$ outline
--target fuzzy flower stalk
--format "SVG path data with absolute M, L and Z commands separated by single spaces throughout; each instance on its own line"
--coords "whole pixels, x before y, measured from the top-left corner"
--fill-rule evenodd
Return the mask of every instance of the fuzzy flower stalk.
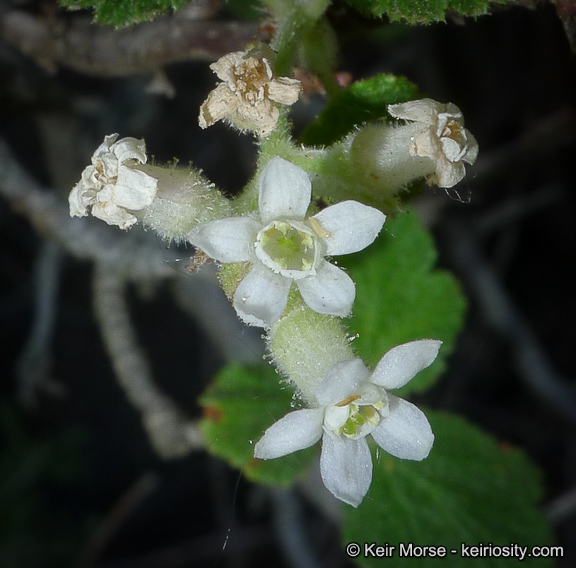
M 212 91 L 200 108 L 199 121 L 200 128 L 206 128 L 220 120 L 224 120 L 242 131 L 251 131 L 265 138 L 275 129 L 279 116 L 279 105 L 292 105 L 297 101 L 302 90 L 300 81 L 286 77 L 274 77 L 272 63 L 274 55 L 268 46 L 260 45 L 246 52 L 234 52 L 226 55 L 214 63 L 210 67 L 222 82 Z
M 435 340 L 418 340 L 395 347 L 385 354 L 371 373 L 360 359 L 344 360 L 333 366 L 315 390 L 316 406 L 291 412 L 268 428 L 255 447 L 254 456 L 263 460 L 278 458 L 313 445 L 322 439 L 320 470 L 324 484 L 339 500 L 356 507 L 361 503 L 370 486 L 372 478 L 372 458 L 366 437 L 370 435 L 383 450 L 401 459 L 421 460 L 427 457 L 433 444 L 434 436 L 426 416 L 414 405 L 388 392 L 403 386 L 435 360 L 442 342 Z
M 289 292 L 294 282 L 307 306 L 318 313 L 345 317 L 350 313 L 355 297 L 355 284 L 344 271 L 325 260 L 325 256 L 349 254 L 363 249 L 373 242 L 383 226 L 385 216 L 378 210 L 354 201 L 344 201 L 326 208 L 312 216 L 307 215 L 311 199 L 311 182 L 307 173 L 301 168 L 279 157 L 275 157 L 266 165 L 259 179 L 258 213 L 215 220 L 193 229 L 187 239 L 210 257 L 222 263 L 249 263 L 249 272 L 240 282 L 233 293 L 232 302 L 240 318 L 250 325 L 269 327 L 281 317 L 287 304 Z
M 384 122 L 369 124 L 360 130 L 351 141 L 350 148 L 352 163 L 365 181 L 383 186 L 390 192 L 396 192 L 418 178 L 425 178 L 429 184 L 445 188 L 452 188 L 465 177 L 466 172 L 464 163 L 475 164 L 478 152 L 478 145 L 475 138 L 464 126 L 464 118 L 459 108 L 452 103 L 442 104 L 430 99 L 422 99 L 404 103 L 388 105 L 388 111 L 391 117 L 402 120 L 403 124 L 392 126 Z

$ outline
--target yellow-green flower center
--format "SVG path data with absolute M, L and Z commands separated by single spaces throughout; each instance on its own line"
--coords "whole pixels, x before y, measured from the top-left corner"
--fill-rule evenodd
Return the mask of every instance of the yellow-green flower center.
M 378 403 L 374 405 L 359 405 L 352 402 L 349 406 L 349 415 L 347 421 L 335 432 L 350 438 L 356 438 L 365 434 L 373 429 L 380 421 L 381 417 L 377 407 L 383 407 L 383 403 Z
M 258 255 L 263 262 L 271 268 L 278 272 L 287 271 L 309 271 L 313 269 L 315 258 L 315 239 L 312 233 L 307 231 L 304 225 L 300 228 L 286 221 L 275 221 L 258 233 L 257 242 L 264 255 Z

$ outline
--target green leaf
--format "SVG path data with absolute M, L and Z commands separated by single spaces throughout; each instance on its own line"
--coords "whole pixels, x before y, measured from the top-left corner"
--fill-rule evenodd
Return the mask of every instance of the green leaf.
M 63 6 L 70 9 L 85 8 L 94 8 L 95 21 L 102 24 L 111 25 L 117 27 L 124 27 L 133 24 L 150 20 L 170 10 L 175 10 L 180 8 L 189 2 L 189 0 L 59 0 L 59 3 Z
M 420 339 L 438 339 L 444 342 L 437 360 L 399 391 L 400 395 L 423 390 L 437 378 L 445 367 L 444 360 L 453 348 L 457 333 L 462 327 L 466 304 L 458 283 L 452 275 L 446 271 L 434 269 L 437 255 L 431 236 L 422 226 L 416 215 L 410 212 L 399 214 L 396 219 L 387 218 L 379 239 L 362 253 L 350 256 L 343 261 L 356 285 L 356 297 L 353 315 L 350 321 L 351 331 L 360 334 L 353 344 L 359 356 L 373 367 L 391 347 L 410 341 Z
M 340 92 L 305 130 L 302 134 L 300 139 L 303 144 L 312 145 L 328 145 L 337 141 L 351 131 L 355 126 L 371 120 L 387 117 L 387 105 L 406 101 L 419 97 L 419 92 L 416 86 L 405 78 L 386 74 L 381 74 L 372 78 L 354 83 L 347 89 Z
M 539 473 L 521 451 L 497 442 L 461 418 L 439 412 L 426 411 L 436 437 L 436 441 L 429 457 L 420 462 L 403 461 L 377 451 L 372 485 L 362 504 L 356 509 L 346 506 L 343 534 L 344 543 L 374 543 L 396 547 L 389 558 L 358 557 L 357 562 L 362 567 L 400 566 L 404 567 L 436 565 L 448 568 L 504 568 L 518 565 L 519 559 L 507 557 L 486 557 L 468 558 L 462 556 L 462 543 L 471 546 L 487 545 L 506 546 L 517 544 L 523 547 L 546 546 L 551 544 L 551 530 L 537 505 L 542 495 Z M 425 558 L 400 557 L 400 544 L 446 546 L 447 556 L 435 562 Z M 553 565 L 552 558 L 525 558 L 521 566 L 546 567 Z
M 453 11 L 461 15 L 475 17 L 487 14 L 490 4 L 505 4 L 508 0 L 464 0 L 347 0 L 349 4 L 367 16 L 380 17 L 387 16 L 392 21 L 404 21 L 410 24 L 427 24 L 438 21 L 445 21 L 446 11 Z
M 203 418 L 200 426 L 210 452 L 227 461 L 234 466 L 242 469 L 247 478 L 264 484 L 279 485 L 289 485 L 305 472 L 311 459 L 317 450 L 313 447 L 281 458 L 270 460 L 258 460 L 253 457 L 254 445 L 268 427 L 294 409 L 292 405 L 293 393 L 286 385 L 279 385 L 279 377 L 270 366 L 265 365 L 245 367 L 237 363 L 232 363 L 223 368 L 218 374 L 213 385 L 201 396 L 200 403 L 203 407 Z

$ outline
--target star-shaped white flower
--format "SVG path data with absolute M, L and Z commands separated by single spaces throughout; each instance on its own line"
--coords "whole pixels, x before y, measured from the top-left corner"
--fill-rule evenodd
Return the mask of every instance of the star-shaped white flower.
M 145 142 L 134 138 L 123 138 L 116 142 L 118 134 L 113 134 L 105 137 L 104 141 L 97 149 L 92 157 L 92 165 L 85 168 L 82 174 L 81 181 L 74 187 L 69 196 L 70 216 L 85 217 L 90 206 L 92 215 L 103 220 L 110 225 L 117 225 L 123 229 L 128 229 L 137 222 L 137 218 L 129 212 L 143 209 L 151 204 L 156 196 L 158 181 L 151 176 L 134 168 L 138 164 L 146 164 Z
M 239 316 L 250 325 L 269 326 L 280 318 L 286 306 L 290 286 L 295 282 L 306 304 L 319 313 L 344 317 L 350 313 L 355 296 L 355 285 L 346 273 L 324 259 L 325 255 L 339 255 L 352 253 L 363 249 L 374 241 L 385 221 L 385 215 L 373 208 L 354 201 L 345 201 L 331 206 L 306 219 L 306 214 L 311 198 L 311 184 L 308 174 L 301 168 L 279 157 L 274 157 L 264 169 L 259 179 L 259 216 L 232 217 L 213 221 L 199 226 L 189 234 L 187 239 L 210 257 L 223 263 L 251 262 L 251 270 L 238 286 L 233 298 L 233 304 Z
M 388 105 L 388 112 L 392 117 L 417 123 L 422 125 L 422 131 L 414 137 L 409 149 L 411 156 L 429 158 L 436 163 L 436 173 L 428 178 L 429 183 L 445 188 L 451 188 L 465 177 L 465 167 L 463 163 L 474 164 L 478 154 L 478 145 L 475 138 L 464 126 L 463 116 L 459 108 L 452 103 L 442 104 L 431 99 L 422 99 L 404 103 Z
M 315 390 L 319 407 L 292 411 L 270 427 L 256 445 L 254 455 L 261 460 L 277 458 L 311 446 L 322 438 L 320 469 L 324 484 L 339 499 L 355 507 L 359 505 L 370 487 L 372 476 L 372 460 L 366 437 L 369 433 L 382 449 L 401 459 L 422 460 L 428 456 L 434 440 L 434 436 L 426 416 L 414 405 L 386 391 L 402 387 L 420 371 L 429 366 L 435 359 L 442 342 L 435 340 L 419 340 L 395 347 L 385 354 L 371 374 L 360 359 L 342 361 L 333 367 Z
M 270 61 L 273 57 L 273 53 L 265 44 L 244 52 L 234 52 L 226 55 L 214 63 L 210 67 L 222 82 L 210 94 L 200 108 L 199 121 L 200 128 L 205 128 L 222 119 L 226 119 L 242 130 L 252 131 L 264 137 L 268 136 L 276 126 L 279 116 L 277 104 L 292 105 L 297 101 L 302 90 L 300 81 L 286 77 L 274 77 Z

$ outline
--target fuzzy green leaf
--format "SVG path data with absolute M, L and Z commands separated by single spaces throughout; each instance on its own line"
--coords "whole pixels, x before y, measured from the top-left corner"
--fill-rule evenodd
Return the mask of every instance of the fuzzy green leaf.
M 175 10 L 180 8 L 189 2 L 189 0 L 59 0 L 59 3 L 63 6 L 70 9 L 85 8 L 94 8 L 94 20 L 102 24 L 114 26 L 118 28 L 141 22 L 148 21 L 170 10 Z
M 375 17 L 382 17 L 386 15 L 392 21 L 402 21 L 412 24 L 427 24 L 439 21 L 445 21 L 446 13 L 453 10 L 458 15 L 476 17 L 487 14 L 491 4 L 505 4 L 509 0 L 379 0 L 347 0 L 349 4 L 365 15 Z
M 280 378 L 271 367 L 262 365 L 258 366 L 245 367 L 237 363 L 232 363 L 223 368 L 218 374 L 214 383 L 200 398 L 204 416 L 200 426 L 210 452 L 242 470 L 248 479 L 265 484 L 278 485 L 289 485 L 305 472 L 312 457 L 316 451 L 314 447 L 281 458 L 270 460 L 258 460 L 253 457 L 254 445 L 260 438 L 266 429 L 293 409 L 291 405 L 293 391 L 289 388 L 278 384 Z
M 434 269 L 437 255 L 431 236 L 422 226 L 414 213 L 401 213 L 394 220 L 388 217 L 378 241 L 361 253 L 346 258 L 343 263 L 356 283 L 356 297 L 353 315 L 350 321 L 351 331 L 360 334 L 353 344 L 359 356 L 373 367 L 391 347 L 410 341 L 420 339 L 438 339 L 444 342 L 437 360 L 428 368 L 421 372 L 398 392 L 403 395 L 409 392 L 420 391 L 429 386 L 438 377 L 445 367 L 444 360 L 453 348 L 457 333 L 462 327 L 466 304 L 458 283 L 452 275 L 446 271 Z
M 354 83 L 347 89 L 340 92 L 304 131 L 301 136 L 301 142 L 308 145 L 329 145 L 339 140 L 352 130 L 355 126 L 371 120 L 387 117 L 387 105 L 406 101 L 419 97 L 419 91 L 415 85 L 403 77 L 385 74 L 381 74 L 372 78 Z
M 395 547 L 390 557 L 380 558 L 358 556 L 358 565 L 369 568 L 385 565 L 404 567 L 436 565 L 448 568 L 505 568 L 518 565 L 519 558 L 485 556 L 469 558 L 462 555 L 462 543 L 470 546 L 489 545 L 510 547 L 511 543 L 525 547 L 551 545 L 551 530 L 538 506 L 542 493 L 539 473 L 522 452 L 496 441 L 459 417 L 426 410 L 436 437 L 430 456 L 421 462 L 399 460 L 381 452 L 376 454 L 372 485 L 362 504 L 356 509 L 346 506 L 343 534 L 343 543 L 376 543 Z M 400 544 L 407 545 L 446 547 L 446 558 L 400 557 Z M 525 558 L 521 566 L 545 568 L 554 564 L 552 558 Z

